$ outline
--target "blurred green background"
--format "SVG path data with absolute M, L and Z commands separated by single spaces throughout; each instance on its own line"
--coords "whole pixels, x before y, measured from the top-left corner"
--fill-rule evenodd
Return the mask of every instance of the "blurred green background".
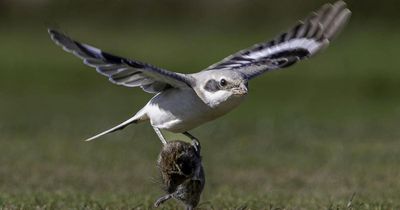
M 73 56 L 63 51 L 50 40 L 46 31 L 48 27 L 59 29 L 77 39 L 118 55 L 137 59 L 168 69 L 185 73 L 196 72 L 232 53 L 258 42 L 272 38 L 326 2 L 319 0 L 302 1 L 276 0 L 185 1 L 181 0 L 150 1 L 140 0 L 124 1 L 86 0 L 1 0 L 0 8 L 0 209 L 149 209 L 156 198 L 162 194 L 158 173 L 155 164 L 161 144 L 148 124 L 135 125 L 88 144 L 82 140 L 125 120 L 143 106 L 151 96 L 138 89 L 130 89 L 114 85 Z M 352 19 L 339 38 L 322 54 L 285 70 L 267 74 L 250 82 L 250 96 L 238 109 L 224 117 L 192 131 L 202 143 L 207 182 L 200 209 L 400 209 L 400 129 L 400 77 L 398 52 L 400 44 L 399 1 L 389 0 L 379 2 L 354 0 L 347 2 L 353 13 Z M 164 207 L 175 210 L 179 205 L 171 201 Z M 168 134 L 170 139 L 184 137 L 178 135 Z

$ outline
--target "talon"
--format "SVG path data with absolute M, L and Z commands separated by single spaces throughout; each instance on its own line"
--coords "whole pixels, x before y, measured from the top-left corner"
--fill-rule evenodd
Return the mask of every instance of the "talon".
M 192 145 L 197 153 L 201 153 L 200 152 L 201 147 L 199 141 L 196 139 L 192 139 Z
M 197 138 L 192 135 L 186 131 L 186 132 L 181 133 L 183 134 L 191 139 L 192 143 L 192 145 L 197 153 L 200 153 L 200 149 L 201 149 L 200 143 Z

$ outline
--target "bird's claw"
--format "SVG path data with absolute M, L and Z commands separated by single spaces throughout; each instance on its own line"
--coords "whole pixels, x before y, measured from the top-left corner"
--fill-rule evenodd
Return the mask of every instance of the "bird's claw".
M 196 139 L 192 139 L 192 145 L 197 153 L 200 153 L 201 146 L 199 141 Z

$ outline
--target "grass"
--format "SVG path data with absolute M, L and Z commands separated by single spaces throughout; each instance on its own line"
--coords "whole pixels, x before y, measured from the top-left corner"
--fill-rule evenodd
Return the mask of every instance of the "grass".
M 399 105 L 400 93 L 397 49 L 399 31 L 392 31 L 383 27 L 367 28 L 354 25 L 323 54 L 285 71 L 272 73 L 251 82 L 249 99 L 238 109 L 223 118 L 194 130 L 194 134 L 201 139 L 207 182 L 199 209 L 400 209 L 400 147 L 398 126 L 400 113 Z M 155 162 L 161 145 L 148 124 L 137 125 L 94 142 L 84 143 L 83 139 L 123 120 L 140 108 L 151 96 L 140 91 L 114 86 L 70 55 L 63 52 L 50 41 L 44 30 L 12 26 L 0 30 L 2 67 L 0 74 L 0 209 L 149 209 L 156 198 L 162 194 Z M 153 63 L 166 68 L 183 72 L 193 72 L 241 48 L 264 39 L 275 32 L 258 30 L 250 34 L 246 30 L 234 32 L 228 29 L 214 30 L 202 28 L 192 31 L 192 27 L 183 27 L 177 30 L 160 27 L 115 31 L 94 26 L 91 30 L 71 23 L 68 32 L 79 39 L 113 52 Z M 175 209 L 181 206 L 171 200 L 162 208 Z M 171 139 L 177 135 L 168 134 Z

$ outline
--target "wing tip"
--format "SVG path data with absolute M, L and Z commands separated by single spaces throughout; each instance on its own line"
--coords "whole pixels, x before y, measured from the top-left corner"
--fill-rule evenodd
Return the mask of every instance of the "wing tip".
M 57 41 L 61 38 L 59 37 L 64 37 L 66 36 L 62 33 L 52 28 L 48 28 L 47 31 L 52 39 L 55 41 Z
M 72 40 L 64 34 L 63 33 L 51 28 L 48 28 L 48 34 L 49 34 L 51 39 L 59 46 L 63 48 L 63 50 L 64 50 L 68 52 L 72 52 L 71 49 L 68 49 L 65 44 L 66 43 L 72 42 Z
M 341 0 L 337 1 L 332 5 L 335 7 L 344 8 L 342 7 L 347 7 L 347 3 L 345 1 Z
M 59 32 L 51 28 L 48 28 L 47 31 L 50 36 L 50 37 L 53 41 L 57 42 L 56 38 L 55 38 L 58 33 Z
M 336 21 L 333 26 L 325 32 L 326 34 L 327 39 L 328 39 L 331 41 L 335 39 L 342 31 L 344 28 L 348 23 L 351 17 L 352 13 L 349 8 L 345 8 L 337 15 L 336 20 Z
M 50 35 L 52 35 L 60 32 L 58 32 L 58 31 L 52 28 L 48 28 L 47 30 Z

